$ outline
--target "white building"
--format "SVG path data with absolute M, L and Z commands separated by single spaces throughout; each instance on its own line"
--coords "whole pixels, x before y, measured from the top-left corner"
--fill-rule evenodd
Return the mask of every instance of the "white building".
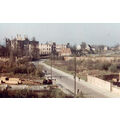
M 81 50 L 81 45 L 77 45 L 76 48 L 77 50 Z
M 39 51 L 40 55 L 47 55 L 51 54 L 52 49 L 52 45 L 50 44 L 39 44 Z

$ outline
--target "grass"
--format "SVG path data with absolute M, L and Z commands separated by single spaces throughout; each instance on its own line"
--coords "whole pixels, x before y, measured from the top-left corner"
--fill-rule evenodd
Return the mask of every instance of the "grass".
M 96 60 L 98 61 L 93 61 L 91 59 L 87 60 L 78 60 L 77 63 L 77 76 L 82 79 L 86 81 L 87 79 L 87 74 L 98 77 L 102 79 L 104 75 L 111 74 L 115 73 L 117 71 L 118 73 L 119 69 L 115 69 L 114 66 L 114 65 L 116 62 L 116 64 L 115 68 L 118 64 L 119 66 L 119 62 L 116 61 L 115 63 L 114 64 L 106 61 L 107 62 L 100 61 Z M 53 67 L 65 72 L 69 74 L 74 75 L 74 62 L 73 60 L 69 61 L 60 60 L 56 60 L 55 62 L 53 61 L 52 63 Z M 51 61 L 49 60 L 45 61 L 46 64 L 51 65 Z
M 67 73 L 72 74 L 74 73 L 72 72 L 67 70 L 67 66 L 58 66 L 54 65 L 54 64 L 53 62 L 52 66 L 55 68 Z M 45 63 L 45 64 L 50 65 L 51 65 L 51 62 L 50 60 L 46 60 Z
M 12 67 L 10 61 L 4 62 L 5 61 L 0 61 L 0 76 L 13 77 L 17 77 L 21 79 L 28 79 L 37 80 L 35 79 L 39 80 L 37 79 L 42 80 L 44 77 L 44 73 L 42 72 L 43 68 L 40 66 L 39 65 L 36 69 L 36 66 L 32 63 L 28 62 L 30 61 L 22 60 L 18 60 L 20 61 L 17 61 L 13 63 L 12 62 Z
M 50 90 L 44 90 L 38 91 L 34 91 L 26 89 L 20 90 L 14 90 L 6 89 L 2 91 L 0 91 L 0 98 L 72 98 L 72 96 L 68 95 L 63 92 L 58 88 L 50 88 Z
M 69 74 L 74 75 L 74 71 L 69 71 L 67 70 L 67 66 L 58 66 L 54 65 L 54 62 L 52 66 L 53 66 L 53 67 L 62 71 Z M 77 74 L 77 78 L 78 77 L 86 81 L 87 81 L 87 75 L 85 75 Z M 51 61 L 49 60 L 47 60 L 46 59 L 45 64 L 50 65 L 51 65 Z

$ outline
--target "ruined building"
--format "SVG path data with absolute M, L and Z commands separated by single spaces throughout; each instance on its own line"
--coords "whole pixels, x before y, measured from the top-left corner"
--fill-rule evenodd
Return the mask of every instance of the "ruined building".
M 34 40 L 32 41 L 31 41 L 26 37 L 22 38 L 21 35 L 17 35 L 17 37 L 11 40 L 7 38 L 6 39 L 6 48 L 8 49 L 9 53 L 9 56 L 11 51 L 15 57 L 16 55 L 17 58 L 25 56 L 34 57 L 38 57 L 39 56 L 39 52 L 38 45 L 39 47 L 39 42 Z
M 45 44 L 39 44 L 39 53 L 42 57 L 44 55 L 48 55 L 48 56 L 52 54 L 58 56 L 70 56 L 71 55 L 71 51 L 69 47 L 68 49 L 68 46 L 64 44 L 57 44 L 54 42 L 48 43 L 48 42 Z

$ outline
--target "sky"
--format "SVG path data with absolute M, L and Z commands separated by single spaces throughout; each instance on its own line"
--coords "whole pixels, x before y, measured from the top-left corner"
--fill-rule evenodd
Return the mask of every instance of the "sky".
M 21 36 L 27 35 L 31 40 L 34 36 L 38 42 L 39 40 L 39 43 L 54 42 L 58 43 L 59 44 L 64 44 L 69 43 L 72 45 L 76 44 L 80 44 L 81 42 L 85 42 L 89 44 L 104 45 L 112 46 L 120 43 L 120 23 L 0 23 L 0 44 L 4 44 L 4 38 L 7 37 L 7 38 L 16 37 L 17 34 L 21 34 Z

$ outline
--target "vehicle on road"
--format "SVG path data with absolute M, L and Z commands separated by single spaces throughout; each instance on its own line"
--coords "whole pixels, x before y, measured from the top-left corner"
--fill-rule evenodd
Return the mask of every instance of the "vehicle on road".
M 43 80 L 43 84 L 45 84 L 49 85 L 53 84 L 54 83 L 52 82 L 57 80 L 55 78 L 51 78 L 51 75 L 45 75 L 45 79 Z

